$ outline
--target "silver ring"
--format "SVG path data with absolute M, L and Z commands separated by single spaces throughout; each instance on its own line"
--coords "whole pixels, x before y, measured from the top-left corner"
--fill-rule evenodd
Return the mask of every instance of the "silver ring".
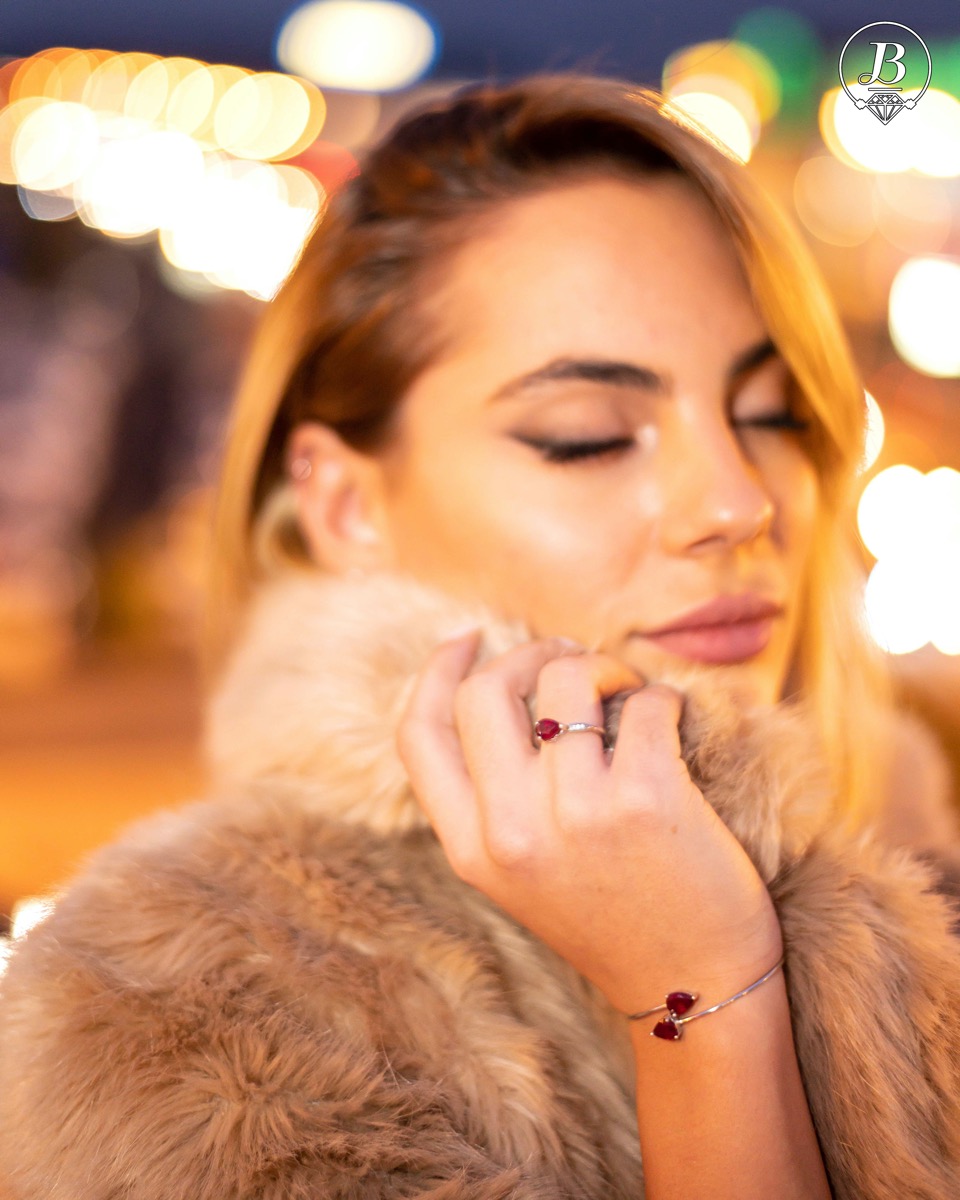
M 600 734 L 606 745 L 607 733 L 605 727 L 585 722 L 577 722 L 565 723 L 549 718 L 542 718 L 535 722 L 534 728 L 535 744 L 537 745 L 555 740 L 564 734 L 570 732 L 594 732 Z

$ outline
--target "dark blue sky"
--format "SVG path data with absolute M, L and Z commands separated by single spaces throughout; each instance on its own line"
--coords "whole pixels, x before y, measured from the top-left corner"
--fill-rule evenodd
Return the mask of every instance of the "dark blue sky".
M 657 83 L 665 56 L 682 44 L 728 36 L 738 17 L 759 5 L 731 0 L 677 0 L 668 4 L 626 0 L 431 0 L 421 5 L 442 30 L 443 49 L 433 74 L 442 77 L 512 76 L 529 70 L 579 68 Z M 208 61 L 225 61 L 260 69 L 273 66 L 273 40 L 284 17 L 297 6 L 296 0 L 0 0 L 0 53 L 22 55 L 55 45 L 189 55 Z M 801 0 L 785 6 L 808 17 L 827 45 L 840 44 L 859 26 L 877 20 L 902 20 L 925 38 L 960 37 L 960 0 L 913 0 L 909 3 L 869 0 Z

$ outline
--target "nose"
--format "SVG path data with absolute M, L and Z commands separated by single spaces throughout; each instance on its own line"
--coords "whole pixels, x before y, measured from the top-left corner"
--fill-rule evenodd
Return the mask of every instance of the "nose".
M 746 455 L 736 433 L 724 418 L 687 425 L 677 424 L 672 445 L 662 444 L 661 463 L 664 479 L 662 525 L 665 548 L 674 553 L 709 553 L 750 543 L 770 531 L 775 515 L 775 505 L 765 480 L 756 466 Z

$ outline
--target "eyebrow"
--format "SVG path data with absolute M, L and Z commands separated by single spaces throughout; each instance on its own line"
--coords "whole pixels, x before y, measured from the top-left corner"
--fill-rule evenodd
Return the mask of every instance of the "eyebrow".
M 490 403 L 515 397 L 542 384 L 569 380 L 583 381 L 616 387 L 626 387 L 659 394 L 667 394 L 671 380 L 648 367 L 625 361 L 605 359 L 583 359 L 557 358 L 541 367 L 509 381 L 496 390 L 489 399 Z M 756 368 L 769 359 L 777 355 L 778 351 L 772 339 L 766 338 L 736 355 L 728 371 L 728 379 L 733 379 Z

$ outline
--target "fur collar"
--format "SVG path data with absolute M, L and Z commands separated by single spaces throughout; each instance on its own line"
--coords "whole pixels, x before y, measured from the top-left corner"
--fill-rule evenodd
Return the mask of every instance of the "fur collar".
M 264 584 L 247 612 L 245 627 L 206 710 L 205 753 L 215 780 L 224 785 L 268 783 L 273 793 L 341 821 L 361 822 L 377 833 L 401 832 L 427 823 L 410 789 L 394 740 L 395 730 L 414 679 L 435 644 L 469 624 L 480 623 L 483 634 L 478 663 L 532 637 L 524 622 L 505 620 L 483 605 L 466 603 L 410 577 L 389 571 L 356 578 L 311 570 L 291 571 Z M 811 722 L 800 705 L 785 705 L 762 714 L 746 712 L 735 696 L 717 689 L 717 673 L 689 667 L 663 677 L 687 695 L 681 729 L 687 762 L 705 795 L 747 848 L 765 879 L 771 879 L 781 860 L 786 838 L 803 844 L 824 815 L 826 800 Z M 614 739 L 625 693 L 605 700 L 605 721 Z

